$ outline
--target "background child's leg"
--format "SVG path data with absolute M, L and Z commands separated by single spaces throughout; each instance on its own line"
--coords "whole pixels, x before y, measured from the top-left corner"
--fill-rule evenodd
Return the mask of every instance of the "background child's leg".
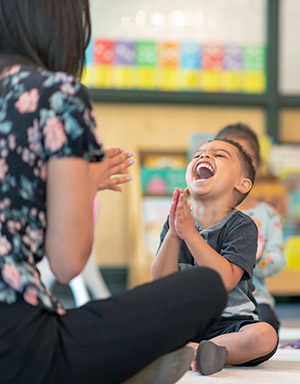
M 262 321 L 266 322 L 273 326 L 273 327 L 278 334 L 279 331 L 280 323 L 273 308 L 270 305 L 266 304 L 259 304 L 260 317 Z

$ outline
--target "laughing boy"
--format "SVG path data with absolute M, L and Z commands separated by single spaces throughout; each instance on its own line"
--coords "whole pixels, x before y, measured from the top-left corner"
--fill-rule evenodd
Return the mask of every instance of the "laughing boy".
M 229 294 L 228 303 L 217 326 L 202 340 L 192 340 L 191 344 L 196 350 L 195 360 L 192 365 L 192 369 L 204 375 L 209 375 L 219 371 L 226 365 L 238 365 L 255 366 L 267 360 L 277 351 L 278 337 L 273 328 L 259 319 L 257 304 L 252 294 L 253 289 L 252 278 L 257 246 L 257 227 L 250 217 L 235 208 L 247 196 L 253 185 L 255 177 L 255 171 L 251 158 L 238 143 L 228 139 L 219 139 L 207 143 L 201 146 L 187 166 L 186 175 L 187 188 L 184 192 L 191 197 L 191 208 L 182 189 L 175 188 L 169 215 L 161 234 L 161 242 L 152 269 L 153 280 L 171 273 L 186 269 L 204 267 L 211 268 L 219 273 Z M 208 300 L 207 308 L 211 305 Z M 201 291 L 194 294 L 201 295 Z

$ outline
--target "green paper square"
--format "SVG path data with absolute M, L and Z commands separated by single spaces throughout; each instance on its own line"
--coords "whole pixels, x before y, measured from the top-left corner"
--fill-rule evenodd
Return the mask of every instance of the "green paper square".
M 243 53 L 244 57 L 244 68 L 245 70 L 256 71 L 265 71 L 266 65 L 266 48 L 265 46 L 257 45 L 249 45 L 244 47 Z
M 158 50 L 157 43 L 153 42 L 143 42 L 141 41 L 136 43 L 136 65 L 139 66 L 155 67 L 157 65 L 158 57 Z

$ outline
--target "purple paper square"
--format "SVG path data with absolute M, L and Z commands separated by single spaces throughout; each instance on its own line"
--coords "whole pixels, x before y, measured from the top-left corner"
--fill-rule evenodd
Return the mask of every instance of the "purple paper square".
M 226 45 L 224 48 L 224 57 L 225 69 L 234 71 L 238 70 L 242 70 L 243 66 L 243 51 L 241 46 L 237 45 Z
M 116 65 L 129 66 L 133 66 L 135 63 L 135 44 L 134 42 L 122 41 L 117 41 L 115 47 L 115 63 Z

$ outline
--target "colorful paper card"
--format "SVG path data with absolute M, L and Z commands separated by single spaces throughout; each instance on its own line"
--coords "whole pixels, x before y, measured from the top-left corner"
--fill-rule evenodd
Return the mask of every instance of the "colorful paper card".
M 224 92 L 241 92 L 243 88 L 243 76 L 242 72 L 226 70 L 222 72 L 221 77 L 221 90 Z
M 161 67 L 159 71 L 159 76 L 158 85 L 161 90 L 175 91 L 179 89 L 179 73 L 177 68 L 175 67 Z
M 200 68 L 200 62 L 202 62 L 202 51 L 201 47 L 199 43 L 189 42 L 185 42 L 180 45 L 180 68 L 184 70 L 195 71 L 199 70 Z
M 86 65 L 83 71 L 81 81 L 84 85 L 88 87 L 93 88 L 95 87 L 95 75 L 96 69 L 95 71 L 95 66 L 91 65 Z
M 139 89 L 143 89 L 147 90 L 147 89 L 151 90 L 156 88 L 157 86 L 156 74 L 157 72 L 155 67 L 143 66 L 141 66 L 136 68 L 136 87 Z
M 103 64 L 101 65 L 96 65 L 95 68 L 95 87 L 98 88 L 113 88 L 113 65 Z
M 95 40 L 91 39 L 89 44 L 87 48 L 85 53 L 86 65 L 90 66 L 94 64 L 94 41 Z
M 118 66 L 134 66 L 135 64 L 135 44 L 134 42 L 126 41 L 117 41 L 115 44 L 115 65 Z
M 158 58 L 158 48 L 157 43 L 148 41 L 140 41 L 136 43 L 136 64 L 137 66 L 146 67 L 155 67 L 157 66 Z
M 217 70 L 212 70 L 206 69 L 208 70 L 203 70 L 203 84 L 202 82 L 203 87 L 203 91 L 208 92 L 218 92 L 222 91 L 222 72 Z
M 244 70 L 249 71 L 260 71 L 264 72 L 265 70 L 266 54 L 266 49 L 264 46 L 258 45 L 248 45 L 244 47 L 244 53 L 243 51 L 244 59 Z
M 179 73 L 179 88 L 182 90 L 196 91 L 202 89 L 202 75 L 200 71 L 184 70 L 180 70 Z
M 179 65 L 179 43 L 165 42 L 159 45 L 159 65 L 162 67 L 172 67 L 177 68 Z
M 134 67 L 126 66 L 116 66 L 114 69 L 113 79 L 113 83 L 114 87 L 119 88 L 133 89 L 135 86 L 135 69 Z
M 106 40 L 96 39 L 94 42 L 94 63 L 97 64 L 108 64 L 112 65 L 115 61 L 115 42 L 111 40 Z
M 243 46 L 230 44 L 231 45 L 228 45 L 224 46 L 223 51 L 223 65 L 225 70 L 232 71 L 241 71 L 243 68 L 243 51 L 242 47 Z
M 261 93 L 265 92 L 266 88 L 266 76 L 264 72 L 260 71 L 245 71 L 243 75 L 243 91 L 246 93 Z
M 224 55 L 223 46 L 219 44 L 206 44 L 208 45 L 204 45 L 203 52 L 203 68 L 207 70 L 217 70 L 219 71 L 223 69 L 224 65 L 223 61 Z

